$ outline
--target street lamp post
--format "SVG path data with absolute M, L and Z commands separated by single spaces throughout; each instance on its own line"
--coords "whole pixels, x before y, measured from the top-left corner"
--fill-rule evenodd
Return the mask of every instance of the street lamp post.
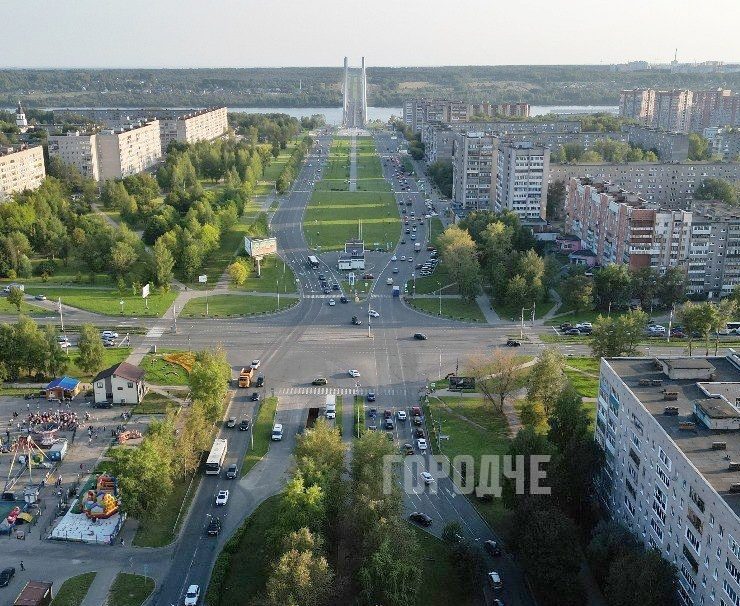
M 441 318 L 442 304 L 441 281 L 438 281 L 439 293 L 439 309 L 438 314 Z
M 280 308 L 279 306 L 280 302 L 279 283 L 279 280 L 276 280 L 276 284 L 277 302 L 277 308 L 278 312 Z
M 124 301 L 122 299 L 119 301 L 120 307 L 120 311 L 121 315 L 123 315 L 123 311 Z

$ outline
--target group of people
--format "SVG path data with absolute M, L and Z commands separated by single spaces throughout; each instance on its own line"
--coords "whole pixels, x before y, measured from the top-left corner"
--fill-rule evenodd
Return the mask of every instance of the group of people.
M 77 413 L 65 410 L 57 409 L 56 411 L 32 412 L 28 414 L 27 423 L 31 426 L 42 424 L 54 423 L 58 424 L 60 429 L 70 431 L 76 429 L 79 425 Z

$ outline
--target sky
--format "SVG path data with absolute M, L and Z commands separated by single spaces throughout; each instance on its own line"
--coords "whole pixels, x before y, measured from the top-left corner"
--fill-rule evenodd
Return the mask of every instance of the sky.
M 363 54 L 370 66 L 549 64 L 607 64 L 638 60 L 670 62 L 677 47 L 679 62 L 714 60 L 740 62 L 737 27 L 740 22 L 740 0 L 483 0 L 20 0 L 1 0 L 6 19 L 0 50 L 0 67 L 259 67 L 340 65 L 345 54 L 356 65 Z

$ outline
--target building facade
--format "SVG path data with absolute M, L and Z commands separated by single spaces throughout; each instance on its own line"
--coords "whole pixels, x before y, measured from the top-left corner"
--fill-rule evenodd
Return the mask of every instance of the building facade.
M 646 547 L 655 549 L 678 569 L 680 603 L 687 606 L 734 606 L 740 604 L 740 488 L 738 468 L 740 415 L 740 358 L 732 351 L 725 357 L 701 358 L 615 358 L 601 360 L 595 436 L 605 453 L 605 464 L 595 486 L 601 501 L 611 518 L 625 527 Z
M 425 125 L 422 135 L 422 141 L 424 142 L 425 156 L 425 161 L 430 164 L 439 161 L 452 160 L 455 136 L 455 131 L 447 125 L 438 123 L 430 123 Z
M 538 222 L 545 219 L 550 150 L 546 147 L 538 147 L 528 143 L 511 143 L 503 142 L 499 145 L 496 178 L 496 191 L 494 209 L 498 212 L 509 210 L 517 214 L 524 223 Z
M 97 134 L 97 151 L 99 162 L 99 179 L 103 180 L 121 178 L 142 172 L 155 166 L 162 157 L 162 152 L 159 121 L 154 120 L 147 123 L 132 126 L 122 130 L 106 130 Z
M 626 190 L 634 192 L 647 201 L 671 208 L 679 208 L 684 207 L 693 200 L 693 193 L 695 189 L 704 178 L 719 178 L 734 182 L 740 181 L 740 163 L 702 162 L 675 163 L 671 164 L 638 162 L 640 163 L 605 164 L 551 165 L 550 182 L 561 180 L 566 182 L 571 178 L 589 177 L 595 180 L 611 182 Z
M 210 141 L 222 136 L 228 131 L 227 107 L 219 107 L 200 110 L 187 114 L 158 120 L 160 124 L 161 147 L 164 152 L 170 143 L 174 141 L 181 143 L 194 143 L 200 141 Z
M 78 131 L 69 131 L 64 135 L 48 135 L 48 149 L 50 158 L 57 158 L 65 164 L 75 166 L 83 177 L 99 181 L 99 165 L 97 147 L 97 133 L 82 133 Z
M 140 403 L 146 394 L 147 388 L 143 379 L 144 375 L 144 370 L 137 366 L 122 362 L 100 372 L 93 380 L 94 402 L 108 402 L 114 404 L 123 404 Z
M 498 140 L 493 135 L 482 132 L 464 132 L 455 134 L 453 157 L 453 201 L 462 208 L 468 210 L 491 210 L 495 194 L 496 172 L 498 149 Z
M 45 165 L 42 145 L 31 146 L 23 145 L 17 146 L 0 146 L 0 198 L 6 197 L 13 193 L 36 189 L 45 180 Z
M 693 97 L 692 91 L 688 90 L 673 90 L 669 91 L 655 91 L 655 104 L 653 112 L 653 119 L 652 126 L 659 129 L 676 132 L 688 132 L 690 128 L 691 113 Z
M 622 117 L 636 120 L 643 125 L 648 126 L 652 125 L 655 102 L 655 91 L 652 89 L 635 89 L 631 90 L 624 90 L 620 92 L 619 115 Z
M 723 89 L 708 91 L 694 91 L 691 121 L 691 131 L 701 133 L 705 128 L 731 126 L 740 126 L 740 95 L 733 94 L 731 90 Z
M 684 162 L 688 160 L 689 146 L 689 140 L 688 135 L 684 133 L 664 131 L 644 126 L 626 125 L 622 128 L 629 143 L 647 150 L 655 150 L 662 162 Z
M 703 137 L 708 140 L 711 147 L 712 154 L 719 157 L 726 162 L 740 162 L 740 128 L 726 127 L 711 127 L 703 129 Z

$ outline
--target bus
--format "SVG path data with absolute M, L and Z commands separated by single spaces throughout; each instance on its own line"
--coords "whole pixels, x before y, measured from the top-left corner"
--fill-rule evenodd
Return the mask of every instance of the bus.
M 225 460 L 227 453 L 227 440 L 217 438 L 214 442 L 206 462 L 205 471 L 206 475 L 218 475 L 220 472 Z
M 740 322 L 736 321 L 731 321 L 727 323 L 727 333 L 724 334 L 740 334 Z M 723 334 L 721 330 L 719 334 Z
M 309 266 L 313 269 L 318 269 L 320 265 L 318 258 L 316 256 L 310 255 L 312 256 L 308 256 L 308 260 Z

